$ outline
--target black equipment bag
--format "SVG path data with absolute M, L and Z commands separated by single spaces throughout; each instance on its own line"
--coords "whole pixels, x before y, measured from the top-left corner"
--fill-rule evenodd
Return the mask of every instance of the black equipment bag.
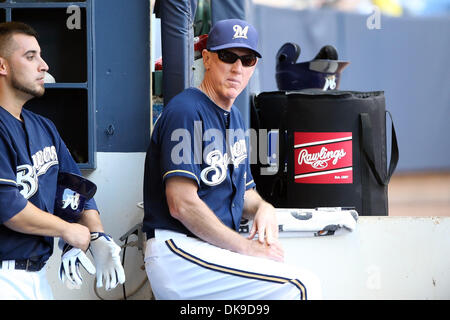
M 259 193 L 276 207 L 294 208 L 339 207 L 354 207 L 360 215 L 388 215 L 388 184 L 397 164 L 399 156 L 395 130 L 392 119 L 391 152 L 389 168 L 387 168 L 385 96 L 383 92 L 327 91 L 310 89 L 298 91 L 262 93 L 254 98 L 254 102 L 251 120 L 253 129 L 279 129 L 279 159 L 281 163 L 273 175 L 260 175 L 261 169 L 269 165 L 259 163 L 252 166 L 252 171 Z

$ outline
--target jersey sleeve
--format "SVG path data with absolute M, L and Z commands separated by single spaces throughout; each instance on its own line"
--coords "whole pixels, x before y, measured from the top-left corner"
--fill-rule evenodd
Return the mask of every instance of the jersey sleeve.
M 14 151 L 8 138 L 4 135 L 2 130 L 0 130 L 0 185 L 8 185 L 17 187 L 16 176 Z
M 9 185 L 0 185 L 0 225 L 7 221 L 21 211 L 26 207 L 28 201 L 21 195 L 18 188 Z
M 181 113 L 180 108 L 170 108 L 159 121 L 161 125 L 158 133 L 156 142 L 160 147 L 160 162 L 162 179 L 165 181 L 169 178 L 175 176 L 182 176 L 194 180 L 200 187 L 200 175 L 201 169 L 200 165 L 202 156 L 201 151 L 202 137 L 198 138 L 199 131 L 201 130 L 202 123 L 198 114 L 188 106 L 186 106 L 186 111 Z
M 0 130 L 0 224 L 5 222 L 25 208 L 27 201 L 20 193 L 20 191 L 16 181 L 16 173 L 14 169 L 16 166 L 14 152 L 9 140 L 3 132 L 4 131 Z

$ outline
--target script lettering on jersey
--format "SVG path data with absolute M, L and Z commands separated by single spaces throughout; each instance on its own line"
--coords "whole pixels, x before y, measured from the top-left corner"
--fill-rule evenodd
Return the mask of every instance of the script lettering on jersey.
M 58 164 L 58 159 L 56 150 L 57 149 L 53 146 L 49 147 L 45 147 L 43 150 L 37 151 L 33 156 L 32 154 L 33 166 L 34 167 L 38 176 L 45 173 L 48 169 L 50 167 L 56 164 Z
M 17 167 L 17 183 L 19 187 L 21 194 L 27 199 L 31 198 L 36 192 L 38 188 L 38 181 L 36 173 L 34 169 L 31 165 L 21 165 Z
M 195 121 L 194 124 L 193 140 L 189 130 L 183 128 L 179 128 L 173 131 L 171 135 L 171 141 L 178 141 L 180 142 L 172 147 L 171 154 L 171 160 L 173 164 L 200 164 L 205 163 L 207 166 L 200 172 L 200 178 L 207 186 L 214 186 L 220 184 L 225 180 L 227 175 L 228 165 L 233 165 L 236 169 L 248 157 L 246 137 L 248 134 L 242 129 L 226 129 L 225 138 L 222 131 L 214 128 L 210 128 L 203 132 L 201 121 Z M 211 142 L 203 145 L 203 142 Z M 194 144 L 192 149 L 192 140 Z
M 21 194 L 27 199 L 31 198 L 38 190 L 38 177 L 43 174 L 45 174 L 50 167 L 58 164 L 58 159 L 56 149 L 53 145 L 50 147 L 46 147 L 32 155 L 33 166 L 28 164 L 20 165 L 17 168 L 16 181 L 19 187 Z
M 203 169 L 200 176 L 201 180 L 208 186 L 213 186 L 217 185 L 221 183 L 225 180 L 229 164 L 233 164 L 236 169 L 239 165 L 239 164 L 247 158 L 247 149 L 246 144 L 244 139 L 242 139 L 237 141 L 231 146 L 230 151 L 231 157 L 228 153 L 222 154 L 222 152 L 216 149 L 208 153 L 205 159 L 206 164 L 210 166 Z

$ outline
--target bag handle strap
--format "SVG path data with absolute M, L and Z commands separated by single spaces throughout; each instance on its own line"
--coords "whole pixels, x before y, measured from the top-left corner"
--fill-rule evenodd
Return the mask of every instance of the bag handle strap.
M 395 170 L 399 160 L 399 151 L 397 139 L 394 125 L 392 116 L 390 112 L 386 110 L 386 113 L 390 115 L 389 116 L 391 120 L 391 136 L 392 134 L 391 143 L 391 157 L 389 166 L 388 175 L 386 181 L 388 184 L 392 175 Z
M 369 113 L 360 113 L 360 117 L 362 132 L 362 146 L 363 152 L 374 175 L 377 181 L 381 185 L 385 185 L 385 179 L 382 178 L 374 160 L 375 158 L 372 130 L 372 125 L 370 119 Z
M 394 125 L 393 121 L 392 116 L 388 111 L 385 111 L 389 114 L 391 121 L 392 127 L 391 150 L 391 157 L 388 172 L 386 177 L 381 177 L 380 170 L 377 168 L 375 160 L 374 146 L 372 137 L 372 127 L 369 114 L 367 113 L 360 113 L 360 119 L 362 130 L 362 147 L 364 154 L 373 173 L 377 181 L 381 185 L 388 185 L 391 177 L 397 165 L 399 159 L 399 155 L 398 144 Z

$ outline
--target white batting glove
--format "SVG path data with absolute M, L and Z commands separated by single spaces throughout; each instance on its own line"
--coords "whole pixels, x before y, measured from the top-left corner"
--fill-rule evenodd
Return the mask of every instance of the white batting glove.
M 82 279 L 79 268 L 80 263 L 90 274 L 95 274 L 96 269 L 90 260 L 82 250 L 78 248 L 75 248 L 67 244 L 65 244 L 63 248 L 61 264 L 59 270 L 59 279 L 64 283 L 66 283 L 67 287 L 72 289 L 75 288 L 80 288 L 82 283 Z
M 120 254 L 121 248 L 113 241 L 112 237 L 104 233 L 98 232 L 93 232 L 91 235 L 90 249 L 96 266 L 97 287 L 103 287 L 103 280 L 105 280 L 105 289 L 108 290 L 114 289 L 119 283 L 122 284 L 125 282 L 125 273 L 120 261 Z

